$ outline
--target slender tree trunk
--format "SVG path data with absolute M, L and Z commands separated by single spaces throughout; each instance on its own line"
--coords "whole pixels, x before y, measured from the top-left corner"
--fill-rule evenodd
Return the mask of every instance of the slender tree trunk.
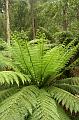
M 68 26 L 67 13 L 68 6 L 67 1 L 64 1 L 65 4 L 63 10 L 63 30 L 66 31 L 67 31 Z
M 35 25 L 35 20 L 34 7 L 34 0 L 30 0 L 31 10 L 31 17 L 32 29 L 32 38 L 35 39 L 35 34 L 36 36 L 35 32 L 36 34 Z
M 2 13 L 3 22 L 2 23 L 3 34 L 4 38 L 6 38 L 6 32 L 5 25 L 6 27 L 5 15 L 6 14 Z M 5 40 L 6 40 L 7 39 L 5 39 Z
M 6 32 L 7 44 L 10 45 L 10 27 L 9 14 L 9 0 L 6 0 Z

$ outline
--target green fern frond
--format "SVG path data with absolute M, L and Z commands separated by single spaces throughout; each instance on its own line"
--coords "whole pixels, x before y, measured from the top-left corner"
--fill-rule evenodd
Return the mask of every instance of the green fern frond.
M 0 103 L 1 105 L 1 101 L 2 103 L 4 99 L 5 101 L 5 99 L 19 91 L 21 89 L 14 87 L 10 88 L 8 88 L 6 89 L 0 90 Z
M 40 76 L 42 69 L 42 58 L 45 53 L 45 51 L 47 48 L 45 44 L 44 45 L 44 40 L 42 39 L 39 40 L 41 41 L 37 41 L 37 44 L 29 44 L 29 42 L 25 42 L 25 43 L 22 47 L 22 45 L 19 41 L 18 44 L 15 40 L 14 46 L 12 48 L 12 52 L 14 56 L 15 64 L 16 64 L 20 67 L 22 71 L 24 71 L 29 74 L 30 74 L 33 80 L 38 80 L 39 78 L 39 82 L 41 78 L 41 74 Z
M 78 65 L 79 67 L 79 58 L 77 58 L 70 66 L 70 68 L 73 68 Z
M 37 98 L 37 107 L 34 111 L 30 119 L 28 120 L 60 120 L 60 118 L 57 112 L 57 107 L 55 102 L 50 96 L 50 95 L 43 90 L 41 90 L 39 96 Z
M 64 84 L 66 83 L 62 84 L 56 84 L 53 86 L 58 87 L 67 91 L 75 95 L 75 94 L 79 94 L 79 86 L 77 85 Z
M 55 87 L 51 87 L 53 88 L 50 88 L 49 92 L 54 99 L 56 99 L 56 100 L 58 103 L 62 102 L 63 107 L 65 104 L 66 109 L 70 109 L 71 113 L 73 112 L 71 111 L 75 111 L 75 113 L 79 111 L 79 99 L 77 98 L 72 94 L 62 89 Z
M 31 114 L 32 114 L 33 110 L 36 106 L 37 102 L 36 99 L 36 95 L 38 95 L 39 91 L 35 86 L 30 86 L 22 88 L 19 92 L 16 93 L 12 96 L 3 101 L 0 105 L 0 120 L 24 120 L 25 115 L 26 117 Z
M 39 96 L 37 98 L 37 106 L 32 115 L 31 114 L 31 118 L 30 116 L 28 120 L 70 120 L 67 115 L 66 115 L 64 111 L 61 107 L 56 104 L 55 100 L 51 98 L 49 94 L 44 90 L 42 90 L 44 89 L 40 90 Z
M 79 45 L 79 44 L 75 44 L 76 40 L 74 40 L 71 42 L 66 46 L 60 44 L 60 45 L 50 49 L 50 50 L 45 51 L 46 49 L 46 47 L 44 45 L 44 41 L 40 39 L 41 40 L 36 43 L 38 44 L 30 44 L 27 42 L 25 42 L 25 44 L 20 43 L 19 40 L 17 40 L 15 42 L 12 49 L 12 52 L 14 56 L 13 59 L 15 61 L 13 61 L 20 69 L 20 71 L 26 74 L 27 74 L 31 75 L 32 81 L 32 82 L 36 84 L 40 84 L 44 81 L 45 82 L 48 82 L 44 80 L 52 75 L 53 79 L 66 67 L 71 57 L 73 57 L 74 53 L 75 55 L 78 49 Z M 16 42 L 18 41 L 18 43 Z
M 14 83 L 15 81 L 16 83 L 19 87 L 20 79 L 24 85 L 24 82 L 30 82 L 31 81 L 29 76 L 27 75 L 21 74 L 20 72 L 8 71 L 0 71 L 0 83 L 1 85 L 6 83 L 9 84 L 9 85 Z
M 44 60 L 43 58 L 44 63 L 42 64 L 44 64 L 43 68 L 43 72 L 45 79 L 48 75 L 49 77 L 52 73 L 53 76 L 51 77 L 55 77 L 59 72 L 60 74 L 61 70 L 65 68 L 65 65 L 66 67 L 70 59 L 77 51 L 79 47 L 79 44 L 75 46 L 73 46 L 74 41 L 70 43 L 66 46 L 66 47 L 61 45 L 57 46 L 50 50 L 44 55 Z
M 60 117 L 60 120 L 70 120 L 70 119 L 67 115 L 63 109 L 60 105 L 57 105 L 57 110 Z
M 61 84 L 65 84 L 63 83 L 73 85 L 79 85 L 79 77 L 70 77 L 72 78 L 67 78 L 60 80 L 59 80 L 55 83 Z
M 12 64 L 11 63 L 11 59 L 6 57 L 1 53 L 0 54 L 0 71 L 3 70 L 5 70 L 13 68 Z

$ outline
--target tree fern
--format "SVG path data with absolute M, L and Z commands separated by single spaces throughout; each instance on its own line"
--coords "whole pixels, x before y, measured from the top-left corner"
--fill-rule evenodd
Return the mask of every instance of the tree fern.
M 79 112 L 79 98 L 74 95 L 79 93 L 78 92 L 79 78 L 69 78 L 62 80 L 58 80 L 56 79 L 58 75 L 62 73 L 66 66 L 68 66 L 70 60 L 76 53 L 78 51 L 79 45 L 78 41 L 74 40 L 65 46 L 66 45 L 61 44 L 52 48 L 47 44 L 46 40 L 40 39 L 35 43 L 27 42 L 28 41 L 23 42 L 19 40 L 15 37 L 13 36 L 12 40 L 12 45 L 10 49 L 11 53 L 11 59 L 12 65 L 14 69 L 11 71 L 12 70 L 6 71 L 0 71 L 0 87 L 1 85 L 0 94 L 0 99 L 1 97 L 0 104 L 0 120 L 69 120 L 69 118 L 66 114 L 62 108 L 62 106 L 64 106 L 72 112 L 72 111 L 77 112 Z M 61 107 L 60 105 L 59 107 L 58 103 L 62 103 Z M 51 86 L 47 85 L 51 84 Z
M 49 76 L 53 75 L 54 78 L 59 72 L 61 72 L 62 69 L 65 68 L 65 67 L 67 63 L 70 59 L 76 52 L 78 48 L 79 44 L 74 46 L 74 45 L 76 41 L 77 40 L 74 40 L 65 47 L 64 45 L 60 45 L 48 50 L 46 51 L 48 52 L 44 52 L 46 48 L 44 46 L 44 42 L 38 42 L 38 44 L 28 45 L 27 41 L 26 43 L 25 41 L 25 46 L 24 44 L 22 48 L 22 43 L 21 45 L 19 41 L 18 45 L 15 41 L 14 49 L 12 50 L 15 57 L 14 59 L 16 58 L 17 63 L 20 67 L 22 70 L 27 72 L 27 70 L 32 77 L 32 79 L 39 81 Z M 40 41 L 44 41 L 42 40 L 40 39 Z M 41 77 L 40 79 L 40 75 L 41 73 Z

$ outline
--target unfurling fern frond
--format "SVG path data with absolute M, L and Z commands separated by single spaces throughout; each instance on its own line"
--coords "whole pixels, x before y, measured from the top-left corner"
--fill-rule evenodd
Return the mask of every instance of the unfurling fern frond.
M 14 120 L 12 119 L 17 120 L 24 120 L 24 117 L 28 117 L 29 114 L 32 114 L 33 109 L 35 108 L 37 103 L 36 98 L 37 94 L 38 96 L 39 90 L 34 86 L 27 86 L 29 87 L 25 87 L 18 92 L 16 93 L 12 96 L 3 101 L 0 105 L 0 120 Z
M 51 87 L 53 88 L 50 88 L 49 92 L 54 99 L 59 103 L 62 102 L 63 107 L 65 104 L 66 109 L 69 109 L 71 112 L 72 114 L 72 111 L 75 111 L 75 114 L 78 110 L 79 112 L 79 99 L 77 98 L 72 94 L 62 89 L 55 87 Z
M 20 81 L 22 81 L 23 85 L 25 81 L 26 82 L 30 82 L 30 77 L 27 75 L 21 74 L 20 72 L 6 71 L 0 71 L 0 83 L 1 85 L 6 83 L 10 85 L 11 84 L 15 83 L 19 86 Z

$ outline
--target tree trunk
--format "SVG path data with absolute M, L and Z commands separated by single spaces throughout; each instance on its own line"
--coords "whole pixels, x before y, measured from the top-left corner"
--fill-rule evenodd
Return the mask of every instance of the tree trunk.
M 68 6 L 67 1 L 64 1 L 64 5 L 65 3 L 63 10 L 63 30 L 66 31 L 67 31 L 68 26 L 67 13 Z
M 7 44 L 10 45 L 10 27 L 9 14 L 9 2 L 10 1 L 6 0 L 6 32 Z
M 35 21 L 34 8 L 34 0 L 30 0 L 31 10 L 31 17 L 32 29 L 32 38 L 35 39 L 35 34 L 36 36 L 35 32 L 36 34 L 35 25 Z

